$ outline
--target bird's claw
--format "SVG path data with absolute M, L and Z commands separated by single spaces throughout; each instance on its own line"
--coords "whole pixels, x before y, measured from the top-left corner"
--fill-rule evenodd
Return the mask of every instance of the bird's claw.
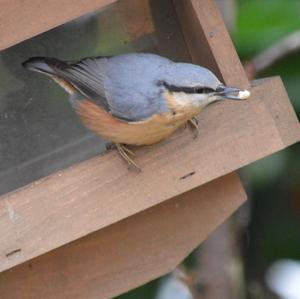
M 109 142 L 105 144 L 106 150 L 113 150 L 117 148 L 115 143 L 111 142 Z
M 116 143 L 115 145 L 120 155 L 128 164 L 128 166 L 129 168 L 133 166 L 138 172 L 141 172 L 141 169 L 130 156 L 135 156 L 135 153 L 129 149 L 123 144 Z
M 192 119 L 188 120 L 188 124 L 189 124 L 193 132 L 193 139 L 196 139 L 197 138 L 199 134 L 198 123 L 199 123 L 197 119 L 194 116 Z

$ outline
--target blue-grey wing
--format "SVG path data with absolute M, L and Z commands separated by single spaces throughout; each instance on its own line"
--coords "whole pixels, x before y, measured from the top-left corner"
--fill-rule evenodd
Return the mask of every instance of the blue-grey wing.
M 100 58 L 86 58 L 77 63 L 71 64 L 66 68 L 60 71 L 60 75 L 71 83 L 78 91 L 98 104 L 117 117 L 131 121 L 138 121 L 149 117 L 154 114 L 167 111 L 167 106 L 162 96 L 162 88 L 158 83 L 162 71 L 166 64 L 173 63 L 169 60 L 154 54 L 135 53 L 130 54 L 126 54 L 108 58 L 98 57 Z
M 56 70 L 57 75 L 61 77 L 69 82 L 82 94 L 92 100 L 100 106 L 106 110 L 109 110 L 109 106 L 106 99 L 104 83 L 104 76 L 101 70 L 101 61 L 104 61 L 108 58 L 104 57 L 100 57 L 96 58 L 85 58 L 78 62 L 74 63 L 63 64 L 59 64 Z
M 168 111 L 168 108 L 162 94 L 163 90 L 159 83 L 161 76 L 161 72 L 163 72 L 166 65 L 172 63 L 170 60 L 153 54 L 135 53 L 116 56 L 108 59 L 103 67 L 105 76 L 104 83 L 106 97 L 111 113 L 120 118 L 136 121 L 147 118 L 155 114 Z
M 139 53 L 132 53 L 111 57 L 103 57 L 87 58 L 75 63 L 67 63 L 51 58 L 43 58 L 43 71 L 52 74 L 69 82 L 76 88 L 79 93 L 93 101 L 97 104 L 117 117 L 131 121 L 138 121 L 149 117 L 155 114 L 169 110 L 162 96 L 162 87 L 158 84 L 167 65 L 172 64 L 171 60 L 153 54 Z M 41 69 L 39 64 L 41 60 L 35 59 L 34 64 L 37 69 Z M 44 69 L 50 65 L 51 69 Z

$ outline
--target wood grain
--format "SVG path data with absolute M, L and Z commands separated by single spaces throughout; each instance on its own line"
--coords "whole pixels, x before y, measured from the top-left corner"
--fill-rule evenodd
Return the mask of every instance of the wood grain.
M 0 51 L 20 42 L 30 38 L 83 15 L 96 9 L 103 7 L 116 1 L 117 0 L 87 0 L 83 1 L 79 0 L 74 0 L 71 2 L 67 0 L 53 0 L 49 1 L 31 0 L 1 0 L 0 3 L 1 10 L 0 11 Z
M 300 139 L 299 124 L 278 78 L 273 78 L 253 87 L 251 100 L 239 103 L 220 103 L 210 106 L 200 117 L 200 137 L 194 141 L 189 130 L 183 130 L 164 142 L 157 145 L 138 149 L 136 162 L 143 168 L 142 174 L 127 170 L 125 165 L 116 152 L 110 152 L 64 170 L 0 198 L 0 269 L 4 270 L 107 226 L 235 170 L 267 155 L 284 148 Z
M 231 174 L 224 177 L 126 219 L 26 263 L 0 274 L 0 289 L 1 299 L 20 298 L 24 299 L 47 298 L 63 299 L 68 298 L 94 298 L 100 299 L 111 298 L 131 289 L 172 270 L 183 259 L 218 225 L 224 221 L 247 198 L 236 174 Z
M 264 101 L 270 112 L 274 117 L 274 122 L 277 128 L 282 139 L 283 144 L 287 145 L 295 143 L 295 141 L 299 141 L 299 134 L 300 126 L 297 120 L 297 117 L 290 101 L 289 100 L 287 92 L 280 77 L 275 77 L 271 78 L 267 78 L 253 81 L 253 86 L 258 86 L 264 83 L 264 82 L 268 84 L 270 90 L 275 89 L 279 92 L 275 95 L 271 95 L 268 90 L 261 96 L 261 101 Z M 291 104 L 287 104 L 286 101 L 274 101 L 272 96 L 279 98 L 284 98 Z M 257 105 L 254 101 L 252 105 Z

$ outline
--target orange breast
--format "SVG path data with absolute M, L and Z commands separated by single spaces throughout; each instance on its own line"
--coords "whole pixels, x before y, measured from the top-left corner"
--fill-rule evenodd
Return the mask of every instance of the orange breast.
M 187 107 L 186 109 L 182 109 L 178 112 L 174 111 L 169 113 L 163 113 L 152 116 L 149 118 L 141 121 L 129 122 L 116 118 L 89 100 L 83 100 L 78 105 L 76 110 L 84 124 L 91 130 L 107 139 L 116 143 L 139 145 L 147 145 L 156 143 L 168 137 L 179 127 L 184 124 L 195 115 L 199 113 L 198 109 Z

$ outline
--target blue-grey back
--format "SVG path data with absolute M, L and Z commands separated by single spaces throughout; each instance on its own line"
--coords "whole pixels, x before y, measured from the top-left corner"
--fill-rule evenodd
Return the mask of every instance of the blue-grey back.
M 116 116 L 132 120 L 139 120 L 144 119 L 154 114 L 168 111 L 167 105 L 162 96 L 163 88 L 159 83 L 167 65 L 174 63 L 168 59 L 152 54 L 138 54 L 134 53 L 113 57 L 103 62 L 103 70 L 105 75 L 104 84 L 106 97 L 112 113 Z
M 169 111 L 163 95 L 164 87 L 159 83 L 165 82 L 170 85 L 183 86 L 205 86 L 215 89 L 220 83 L 218 79 L 208 70 L 199 66 L 185 63 L 175 63 L 168 59 L 154 54 L 139 53 L 131 53 L 110 58 L 102 61 L 104 75 L 104 85 L 107 101 L 112 113 L 117 116 L 132 120 L 139 120 L 147 118 L 154 114 Z

